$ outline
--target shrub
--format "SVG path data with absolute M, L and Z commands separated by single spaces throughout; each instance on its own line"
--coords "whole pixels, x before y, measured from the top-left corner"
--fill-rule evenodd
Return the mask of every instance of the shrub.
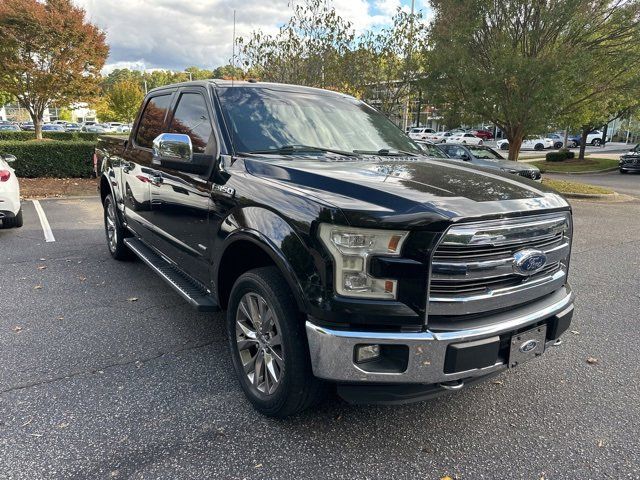
M 558 162 L 574 158 L 575 154 L 571 151 L 564 149 L 562 149 L 556 152 L 548 152 L 546 155 L 546 161 L 551 162 Z
M 95 143 L 88 141 L 13 141 L 0 141 L 0 153 L 13 155 L 17 157 L 16 162 L 12 164 L 17 176 L 26 178 L 49 177 L 60 178 L 73 177 L 77 178 L 90 177 L 93 172 L 93 154 Z
M 43 138 L 46 139 L 66 141 L 76 140 L 85 141 L 96 141 L 100 134 L 96 133 L 80 132 L 43 132 Z M 0 131 L 0 141 L 8 141 L 12 140 L 17 141 L 29 141 L 35 139 L 35 133 L 30 131 Z

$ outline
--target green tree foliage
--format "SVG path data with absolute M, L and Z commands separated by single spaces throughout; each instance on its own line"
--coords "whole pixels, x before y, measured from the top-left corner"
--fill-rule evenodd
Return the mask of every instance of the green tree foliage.
M 112 114 L 114 120 L 127 123 L 132 123 L 141 104 L 144 98 L 144 93 L 139 84 L 131 80 L 123 80 L 113 85 L 106 97 L 108 108 Z
M 70 109 L 68 108 L 61 108 L 58 113 L 58 119 L 61 120 L 70 122 L 72 119 L 72 113 Z
M 96 94 L 100 75 L 109 51 L 105 41 L 105 34 L 85 19 L 85 11 L 73 5 L 72 0 L 1 0 L 0 6 L 0 89 L 15 97 L 23 108 L 27 109 L 34 123 L 38 140 L 42 138 L 41 125 L 44 112 L 49 104 L 68 105 L 72 103 L 89 99 Z
M 615 82 L 603 80 L 608 75 L 612 80 L 628 68 L 620 54 L 610 55 L 611 51 L 627 46 L 632 34 L 637 28 L 638 2 L 622 0 L 613 2 L 602 0 L 505 0 L 498 2 L 487 2 L 480 0 L 432 0 L 435 16 L 429 39 L 428 61 L 429 73 L 427 87 L 440 107 L 491 120 L 504 131 L 510 143 L 509 159 L 517 159 L 522 140 L 526 134 L 539 132 L 548 128 L 551 122 L 578 110 L 582 106 L 603 98 L 615 90 Z

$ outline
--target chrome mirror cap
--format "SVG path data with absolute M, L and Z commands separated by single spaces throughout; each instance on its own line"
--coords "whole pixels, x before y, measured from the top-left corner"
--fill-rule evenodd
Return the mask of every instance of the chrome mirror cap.
M 188 135 L 173 133 L 163 133 L 154 139 L 153 144 L 153 152 L 154 160 L 180 162 L 191 163 L 193 158 L 193 148 L 191 139 Z
M 16 161 L 18 159 L 13 155 L 1 155 L 0 158 L 1 158 L 8 163 L 12 163 Z

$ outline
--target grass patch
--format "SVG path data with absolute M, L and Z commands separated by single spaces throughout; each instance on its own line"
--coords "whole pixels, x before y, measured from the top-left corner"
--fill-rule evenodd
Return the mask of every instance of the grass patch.
M 584 194 L 610 194 L 615 193 L 611 190 L 603 187 L 587 184 L 559 180 L 543 179 L 541 183 L 561 193 L 569 194 L 573 193 Z
M 617 167 L 619 162 L 617 159 L 597 158 L 588 157 L 583 160 L 580 160 L 576 158 L 553 162 L 542 161 L 530 162 L 537 167 L 544 173 L 575 173 L 591 171 L 597 171 Z

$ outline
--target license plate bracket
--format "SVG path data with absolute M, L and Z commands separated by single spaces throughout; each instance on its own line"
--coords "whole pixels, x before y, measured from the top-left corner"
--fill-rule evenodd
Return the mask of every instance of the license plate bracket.
M 545 349 L 546 333 L 547 325 L 540 325 L 529 330 L 513 335 L 511 341 L 509 359 L 509 368 L 513 368 L 527 361 L 542 355 Z

